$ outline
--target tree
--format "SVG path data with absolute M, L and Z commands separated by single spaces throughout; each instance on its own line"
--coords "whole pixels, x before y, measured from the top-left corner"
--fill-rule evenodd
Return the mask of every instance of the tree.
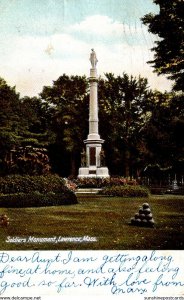
M 158 35 L 159 39 L 155 43 L 156 46 L 151 50 L 154 51 L 154 60 L 150 61 L 153 66 L 158 74 L 165 74 L 171 79 L 175 82 L 174 89 L 184 91 L 184 26 L 184 20 L 183 16 L 184 12 L 184 0 L 169 0 L 165 1 L 161 0 L 153 0 L 154 3 L 160 6 L 160 12 L 157 14 L 152 14 L 152 13 L 145 15 L 142 19 L 143 23 L 148 26 L 148 30 L 152 33 Z
M 4 79 L 0 78 L 0 108 L 1 106 L 0 115 L 0 152 L 1 172 L 4 168 L 4 165 L 7 158 L 7 156 L 9 152 L 15 145 L 19 145 L 20 143 L 19 129 L 21 128 L 20 115 L 20 107 L 19 94 L 15 92 L 15 87 L 12 88 L 8 86 L 8 85 Z
M 21 112 L 22 132 L 21 131 L 22 140 L 21 142 L 22 146 L 31 145 L 37 147 L 41 147 L 43 148 L 48 146 L 50 142 L 54 141 L 55 139 L 55 134 L 52 132 L 51 127 L 51 122 L 52 110 L 47 103 L 36 97 L 24 97 L 21 101 L 20 108 L 21 106 Z
M 54 81 L 52 87 L 44 87 L 40 98 L 50 105 L 50 109 L 52 110 L 51 125 L 52 130 L 56 133 L 56 142 L 50 146 L 50 151 L 53 163 L 58 166 L 55 170 L 60 172 L 61 175 L 76 175 L 80 162 L 80 153 L 83 146 L 83 140 L 87 134 L 88 126 L 88 83 L 85 76 L 69 76 L 64 74 Z M 59 171 L 58 167 L 62 170 Z
M 48 114 L 47 104 L 42 102 L 39 98 L 33 97 L 35 98 L 25 97 L 21 100 L 18 93 L 16 93 L 15 87 L 8 86 L 4 79 L 0 78 L 0 103 L 1 107 L 0 116 L 0 161 L 1 167 L 0 169 L 2 174 L 13 173 L 17 172 L 20 173 L 20 169 L 17 164 L 17 160 L 12 157 L 17 158 L 20 150 L 27 146 L 34 147 L 33 149 L 38 149 L 36 152 L 43 151 L 43 148 L 47 147 L 49 143 L 53 138 L 53 133 L 49 130 L 48 121 L 49 121 Z M 39 169 L 39 174 L 41 169 L 44 170 L 46 164 L 45 160 L 41 162 L 41 154 L 36 156 L 35 152 L 33 158 L 27 157 L 27 166 L 29 161 L 31 166 L 36 165 L 32 169 L 36 170 L 34 172 Z M 31 173 L 31 168 L 27 167 L 28 173 Z M 23 159 L 20 158 L 19 163 L 23 163 Z
M 135 79 L 133 76 L 129 76 L 125 73 L 121 76 L 116 77 L 111 73 L 105 74 L 106 78 L 99 81 L 99 103 L 100 107 L 99 112 L 100 118 L 100 130 L 102 137 L 106 137 L 106 141 L 104 145 L 106 149 L 108 165 L 111 173 L 123 175 L 127 177 L 134 175 L 136 175 L 137 164 L 139 153 L 138 145 L 140 144 L 139 133 L 140 129 L 144 124 L 146 120 L 144 117 L 146 102 L 151 92 L 149 91 L 147 79 L 139 77 Z
M 147 108 L 147 112 L 149 113 L 149 117 L 144 125 L 141 130 L 141 134 L 145 141 L 147 152 L 147 162 L 150 164 L 160 164 L 166 167 L 171 164 L 170 158 L 172 153 L 171 148 L 172 148 L 171 137 L 171 127 L 172 113 L 170 109 L 171 95 L 167 93 L 163 93 L 156 91 L 150 96 Z
M 178 174 L 180 177 L 184 175 L 182 170 L 184 165 L 184 138 L 183 134 L 184 126 L 184 106 L 183 97 L 174 93 L 163 93 L 155 91 L 149 99 L 148 108 L 149 117 L 145 125 L 141 130 L 141 140 L 144 140 L 144 157 L 147 162 L 146 169 L 149 165 L 153 172 L 157 172 L 157 176 L 152 174 L 155 178 L 159 179 L 158 177 L 163 180 L 165 174 L 168 185 L 168 180 L 169 174 L 174 180 L 174 174 Z
M 7 173 L 17 173 L 22 175 L 26 174 L 27 175 L 40 175 L 47 174 L 49 173 L 51 168 L 49 163 L 49 159 L 47 153 L 47 149 L 41 148 L 36 148 L 31 146 L 27 146 L 25 147 L 20 147 L 11 151 L 11 160 L 7 162 Z
M 0 126 L 1 128 L 5 128 L 11 130 L 15 132 L 20 128 L 20 120 L 19 116 L 20 112 L 20 107 L 19 94 L 15 92 L 15 87 L 12 88 L 8 86 L 8 85 L 4 79 L 0 78 L 0 108 L 1 106 L 0 115 Z
M 184 128 L 184 99 L 183 95 L 180 95 L 174 94 L 171 100 L 170 106 L 170 110 L 172 113 L 172 120 L 171 118 L 172 129 L 171 133 L 172 133 L 171 137 L 173 146 L 173 165 L 175 172 L 183 176 L 184 174 L 184 134 L 183 136 Z

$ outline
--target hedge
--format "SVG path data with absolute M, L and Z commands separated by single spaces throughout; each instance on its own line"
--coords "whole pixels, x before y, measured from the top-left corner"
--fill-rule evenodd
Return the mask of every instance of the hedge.
M 149 190 L 146 188 L 141 186 L 135 185 L 136 186 L 127 185 L 121 186 L 113 185 L 115 186 L 107 187 L 105 188 L 100 191 L 100 194 L 110 196 L 130 197 L 149 197 Z
M 51 175 L 43 176 L 45 175 L 35 176 L 31 176 L 27 175 L 23 176 L 19 175 L 9 175 L 11 176 L 0 177 L 0 193 L 3 194 L 26 193 L 31 193 L 35 191 L 45 194 L 51 192 L 57 193 L 61 193 L 69 190 L 65 183 L 65 180 L 57 175 Z
M 27 207 L 34 207 L 53 206 L 66 205 L 77 204 L 77 198 L 75 194 L 71 191 L 67 191 L 67 192 L 55 194 L 51 192 L 47 194 L 40 194 L 39 192 L 35 192 L 28 194 L 20 193 L 14 194 L 0 195 L 0 207 L 16 208 Z
M 9 175 L 11 176 L 0 177 L 0 207 L 31 207 L 50 206 L 65 205 L 74 204 L 78 203 L 77 198 L 74 192 L 66 185 L 66 181 L 62 178 L 57 175 L 51 175 L 43 176 L 45 175 L 37 176 L 33 176 L 25 175 L 27 176 L 15 175 Z

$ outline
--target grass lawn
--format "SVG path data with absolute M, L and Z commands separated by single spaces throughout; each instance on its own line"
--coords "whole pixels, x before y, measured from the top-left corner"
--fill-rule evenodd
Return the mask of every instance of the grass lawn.
M 6 228 L 0 226 L 0 232 L 1 250 L 73 250 L 100 250 L 104 249 L 109 250 L 117 249 L 122 250 L 126 249 L 130 250 L 163 249 L 184 249 L 184 197 L 168 195 L 160 196 L 152 196 L 148 199 L 136 198 L 104 197 L 88 195 L 89 196 L 78 196 L 79 205 L 33 208 L 0 208 L 0 214 L 6 213 L 10 219 L 10 225 Z M 97 241 L 93 242 L 82 242 L 34 243 L 7 243 L 7 236 L 14 238 L 23 238 L 28 239 L 30 235 L 36 238 L 55 237 L 84 237 L 82 236 L 96 237 Z M 130 220 L 144 202 L 149 202 L 153 216 L 156 223 L 155 228 L 146 228 L 133 226 L 129 225 Z

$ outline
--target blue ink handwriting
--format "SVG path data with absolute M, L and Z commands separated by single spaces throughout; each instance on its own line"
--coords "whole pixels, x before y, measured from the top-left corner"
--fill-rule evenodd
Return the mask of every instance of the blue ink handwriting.
M 39 291 L 47 289 L 53 293 L 65 295 L 65 291 L 79 289 L 83 293 L 90 291 L 91 294 L 97 290 L 105 290 L 107 294 L 118 295 L 126 294 L 145 295 L 151 293 L 160 293 L 161 289 L 170 288 L 178 290 L 184 288 L 184 282 L 182 278 L 183 271 L 182 266 L 177 260 L 177 257 L 173 255 L 167 255 L 165 251 L 163 256 L 161 251 L 146 251 L 141 255 L 136 252 L 119 251 L 114 253 L 110 251 L 102 252 L 94 252 L 92 255 L 84 251 L 80 252 L 66 251 L 41 252 L 39 251 L 26 253 L 26 251 L 19 253 L 11 252 L 0 252 L 0 295 L 9 294 L 11 289 L 24 289 L 27 293 L 29 289 L 39 289 Z

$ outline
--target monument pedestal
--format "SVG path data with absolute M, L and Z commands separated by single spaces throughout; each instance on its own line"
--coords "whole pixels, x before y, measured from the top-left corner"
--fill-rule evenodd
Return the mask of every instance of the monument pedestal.
M 107 167 L 103 166 L 102 165 L 102 160 L 101 156 L 102 150 L 102 143 L 105 141 L 101 139 L 100 138 L 95 140 L 89 139 L 90 134 L 89 136 L 88 134 L 88 139 L 83 142 L 86 144 L 86 166 L 84 167 L 79 168 L 79 173 L 78 177 L 80 178 L 85 177 L 94 178 L 98 178 L 102 177 L 105 178 L 109 177 L 109 172 Z
M 93 166 L 95 167 L 83 167 L 79 168 L 79 173 L 78 178 L 108 178 L 109 176 L 109 172 L 107 167 L 99 167 Z

